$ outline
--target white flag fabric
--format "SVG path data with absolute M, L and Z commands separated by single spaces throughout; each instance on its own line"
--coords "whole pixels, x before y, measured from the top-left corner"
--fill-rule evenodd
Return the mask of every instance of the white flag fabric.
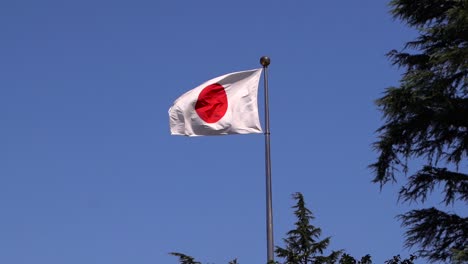
M 210 80 L 187 92 L 177 99 L 169 110 L 169 119 L 171 134 L 175 135 L 196 136 L 238 134 L 262 133 L 262 131 L 259 119 L 257 98 L 259 81 L 262 68 L 252 70 L 230 73 Z

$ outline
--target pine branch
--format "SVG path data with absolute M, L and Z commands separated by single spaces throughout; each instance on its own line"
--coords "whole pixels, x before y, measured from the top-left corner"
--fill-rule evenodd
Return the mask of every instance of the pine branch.
M 413 264 L 413 262 L 416 258 L 416 256 L 412 255 L 407 259 L 404 259 L 402 260 L 400 255 L 396 255 L 391 259 L 384 262 L 386 264 Z
M 201 264 L 201 262 L 195 261 L 196 260 L 192 257 L 181 253 L 176 252 L 172 252 L 168 254 L 175 256 L 180 258 L 179 259 L 180 264 Z
M 425 166 L 424 168 L 408 179 L 408 183 L 403 187 L 401 189 L 399 193 L 399 200 L 403 200 L 405 202 L 410 202 L 420 200 L 421 202 L 425 202 L 429 194 L 433 192 L 435 186 L 442 185 L 444 190 L 443 189 L 444 196 L 443 201 L 446 205 L 453 204 L 455 200 L 468 201 L 468 175 L 461 173 L 448 171 L 446 168 L 437 168 L 429 166 Z
M 447 261 L 453 254 L 452 249 L 462 250 L 468 246 L 468 242 L 466 239 L 468 236 L 468 218 L 463 218 L 454 214 L 448 214 L 433 208 L 428 209 L 414 210 L 399 216 L 402 221 L 402 225 L 408 228 L 406 232 L 406 247 L 412 247 L 418 244 L 422 249 L 417 252 L 422 256 L 433 262 L 442 260 Z
M 438 0 L 420 0 L 416 1 L 412 0 L 394 0 L 389 3 L 393 7 L 391 11 L 395 18 L 398 18 L 407 22 L 411 26 L 423 26 L 428 25 L 432 23 L 440 23 L 447 18 L 446 12 L 450 9 L 460 1 Z

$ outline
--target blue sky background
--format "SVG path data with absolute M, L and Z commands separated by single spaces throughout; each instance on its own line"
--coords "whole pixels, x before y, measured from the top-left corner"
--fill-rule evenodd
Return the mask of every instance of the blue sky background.
M 262 135 L 186 138 L 169 135 L 167 110 L 178 96 L 205 81 L 225 73 L 258 68 L 261 55 L 270 55 L 270 101 L 275 243 L 280 246 L 285 233 L 293 227 L 291 193 L 302 192 L 325 236 L 332 236 L 331 249 L 344 249 L 355 257 L 370 253 L 378 264 L 396 254 L 407 255 L 411 252 L 403 248 L 403 230 L 394 217 L 410 208 L 396 203 L 397 184 L 379 191 L 379 186 L 371 183 L 372 175 L 367 166 L 377 158 L 370 145 L 376 140 L 375 130 L 381 125 L 380 115 L 373 102 L 388 86 L 397 84 L 400 73 L 384 56 L 390 49 L 399 48 L 416 34 L 390 17 L 386 1 L 365 0 L 357 1 L 213 1 L 88 1 L 0 1 L 0 263 L 19 264 L 178 263 L 168 252 L 177 251 L 196 256 L 200 261 L 220 264 L 237 257 L 241 263 L 264 263 L 266 256 L 264 162 L 264 139 Z

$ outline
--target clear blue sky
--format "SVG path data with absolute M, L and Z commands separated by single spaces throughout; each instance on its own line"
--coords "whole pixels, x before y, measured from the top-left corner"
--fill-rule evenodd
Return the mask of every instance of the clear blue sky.
M 395 254 L 410 254 L 403 247 L 403 230 L 394 217 L 409 208 L 396 202 L 397 185 L 385 187 L 381 193 L 378 185 L 371 184 L 372 174 L 366 167 L 377 158 L 370 145 L 376 138 L 375 131 L 381 123 L 380 116 L 373 102 L 388 86 L 397 84 L 400 73 L 383 56 L 391 49 L 400 47 L 415 34 L 389 15 L 386 1 L 365 0 L 359 1 L 206 1 L 103 1 L 99 0 L 63 1 L 0 1 L 0 263 L 17 264 L 103 264 L 167 264 L 178 262 L 167 252 L 178 251 L 195 256 L 201 261 L 222 264 L 235 257 L 242 263 L 264 263 L 266 256 L 264 164 L 264 139 L 262 135 L 186 138 L 169 135 L 167 110 L 178 96 L 205 81 L 225 73 L 258 68 L 260 55 L 270 55 L 270 100 L 275 242 L 280 246 L 283 235 L 293 227 L 291 193 L 302 192 L 325 236 L 332 236 L 331 249 L 344 249 L 355 257 L 370 253 L 378 264 Z

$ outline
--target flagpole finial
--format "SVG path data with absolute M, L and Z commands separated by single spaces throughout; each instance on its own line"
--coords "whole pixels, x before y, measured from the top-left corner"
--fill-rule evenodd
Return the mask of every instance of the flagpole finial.
M 262 56 L 260 59 L 260 64 L 264 67 L 268 67 L 268 66 L 270 63 L 270 58 L 267 56 Z

